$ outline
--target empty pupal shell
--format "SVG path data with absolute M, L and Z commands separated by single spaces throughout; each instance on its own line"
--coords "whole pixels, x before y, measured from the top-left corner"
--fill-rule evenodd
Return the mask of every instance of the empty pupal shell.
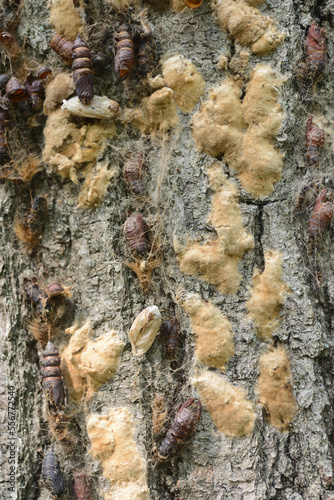
M 137 356 L 142 356 L 147 352 L 153 343 L 161 325 L 161 315 L 158 307 L 154 305 L 143 310 L 137 317 L 133 323 L 129 333 L 129 337 L 132 347 L 133 354 Z
M 63 100 L 62 109 L 67 109 L 71 113 L 77 116 L 99 119 L 109 119 L 113 118 L 117 115 L 119 110 L 119 106 L 117 102 L 111 100 L 105 96 L 94 96 L 90 103 L 91 104 L 83 104 L 76 95 L 68 100 Z
M 185 0 L 186 5 L 191 8 L 196 9 L 200 7 L 202 3 L 202 0 Z

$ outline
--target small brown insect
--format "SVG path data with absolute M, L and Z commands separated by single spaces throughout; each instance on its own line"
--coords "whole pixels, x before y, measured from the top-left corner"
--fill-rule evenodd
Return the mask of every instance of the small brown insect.
M 125 237 L 127 243 L 133 253 L 143 256 L 148 253 L 149 249 L 149 245 L 147 237 L 147 226 L 143 218 L 142 214 L 139 212 L 133 214 L 129 217 L 125 223 L 124 229 Z
M 73 500 L 92 500 L 92 491 L 91 484 L 87 475 L 81 472 L 75 472 L 73 476 L 72 491 Z
M 43 104 L 44 96 L 44 87 L 42 81 L 30 75 L 27 79 L 26 84 L 26 88 L 28 92 L 29 96 L 30 105 L 33 111 L 37 111 L 41 110 Z
M 309 238 L 315 238 L 321 236 L 329 226 L 331 222 L 333 215 L 333 202 L 334 198 L 332 194 L 327 194 L 327 189 L 323 189 L 320 193 L 316 199 L 315 205 L 311 214 L 308 226 L 308 232 Z
M 74 42 L 67 40 L 66 38 L 59 34 L 57 34 L 49 43 L 50 48 L 56 52 L 68 65 L 72 65 L 72 50 Z
M 200 7 L 202 3 L 202 0 L 185 0 L 185 4 L 189 7 L 193 9 L 196 9 Z
M 52 75 L 52 70 L 50 68 L 44 67 L 40 67 L 38 70 L 37 77 L 39 80 L 43 80 L 48 77 L 46 76 Z
M 191 398 L 179 406 L 174 419 L 162 443 L 158 452 L 158 460 L 167 460 L 176 454 L 182 447 L 192 437 L 195 432 L 201 416 L 201 402 Z
M 165 397 L 161 395 L 157 395 L 154 399 L 151 405 L 152 409 L 152 421 L 153 431 L 155 435 L 161 434 L 164 429 L 166 423 L 168 418 L 168 414 L 166 404 Z
M 31 251 L 35 250 L 39 246 L 43 232 L 44 232 L 46 222 L 46 218 L 48 210 L 46 196 L 38 196 L 33 199 L 31 208 L 28 215 L 19 223 L 15 225 L 15 230 L 16 234 L 19 239 L 30 247 Z
M 131 32 L 129 26 L 122 24 L 118 29 L 118 34 L 116 35 L 117 45 L 117 50 L 115 58 L 115 65 L 114 67 L 116 76 L 119 81 L 123 81 L 126 79 L 133 68 L 135 63 L 134 45 Z
M 8 119 L 8 111 L 2 107 L 0 105 L 0 164 L 3 165 L 8 162 L 10 158 L 9 155 L 6 138 L 6 130 Z
M 325 139 L 325 135 L 324 130 L 319 128 L 316 124 L 313 124 L 312 117 L 311 115 L 307 120 L 306 139 L 306 160 L 309 165 L 314 165 L 318 163 L 320 155 L 320 150 L 324 143 Z
M 133 155 L 124 163 L 123 169 L 124 179 L 129 188 L 134 194 L 139 195 L 143 194 L 144 190 L 144 187 L 141 180 L 142 175 L 143 161 L 143 156 L 140 152 L 139 155 Z
M 43 387 L 49 398 L 51 404 L 58 408 L 62 408 L 65 404 L 65 395 L 60 366 L 61 360 L 58 351 L 54 345 L 51 341 L 49 341 L 43 354 L 42 372 L 43 378 Z
M 75 84 L 77 96 L 84 104 L 88 104 L 93 99 L 94 93 L 92 67 L 92 63 L 90 59 L 90 51 L 87 44 L 82 40 L 79 33 L 74 43 L 72 49 L 72 62 L 73 80 Z
M 7 84 L 5 89 L 7 98 L 12 102 L 20 102 L 28 99 L 28 93 L 26 87 L 20 81 L 13 77 L 11 77 Z
M 153 47 L 152 41 L 150 36 L 143 36 L 139 42 L 138 51 L 136 57 L 136 70 L 138 74 L 139 74 L 141 78 L 146 78 L 150 74 L 152 74 L 157 65 L 157 56 L 155 51 Z
M 175 361 L 176 350 L 177 352 L 179 342 L 178 327 L 178 322 L 176 318 L 171 319 L 173 320 L 168 320 L 163 322 L 161 326 L 161 330 L 164 335 L 166 339 L 166 342 L 168 358 Z
M 307 75 L 313 83 L 321 76 L 324 71 L 326 62 L 326 32 L 325 28 L 318 27 L 314 21 L 311 25 L 308 31 L 307 38 L 305 46 L 305 56 L 307 71 Z
M 42 479 L 45 484 L 46 488 L 57 498 L 61 497 L 65 492 L 65 485 L 62 473 L 60 468 L 59 461 L 57 456 L 51 447 L 49 452 L 45 455 L 43 463 L 42 474 Z
M 23 290 L 26 298 L 39 315 L 40 318 L 44 319 L 48 318 L 51 312 L 51 303 L 47 294 L 40 285 L 37 276 L 32 276 L 23 280 Z

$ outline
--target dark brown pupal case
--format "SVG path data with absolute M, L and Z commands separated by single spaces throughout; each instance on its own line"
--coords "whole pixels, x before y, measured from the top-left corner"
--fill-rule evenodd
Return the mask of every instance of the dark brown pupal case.
M 56 52 L 68 65 L 72 65 L 72 52 L 73 44 L 74 42 L 67 39 L 58 33 L 49 43 L 50 48 Z
M 315 165 L 319 162 L 320 154 L 321 149 L 324 144 L 325 138 L 325 134 L 324 130 L 319 127 L 315 124 L 313 122 L 312 116 L 310 116 L 307 121 L 306 140 L 306 160 L 309 165 Z
M 134 46 L 130 29 L 126 24 L 122 24 L 118 29 L 118 33 L 116 37 L 117 41 L 117 50 L 115 60 L 115 72 L 116 76 L 119 81 L 123 81 L 126 79 L 133 68 L 135 63 L 135 59 Z
M 145 222 L 141 213 L 134 213 L 129 217 L 125 223 L 124 229 L 125 237 L 127 243 L 131 251 L 136 254 L 143 256 L 149 252 L 149 246 L 147 236 L 147 227 Z
M 195 433 L 201 414 L 201 402 L 191 398 L 179 406 L 174 419 L 162 443 L 158 452 L 158 460 L 167 460 L 176 454 L 183 446 Z
M 330 224 L 333 217 L 333 204 L 334 198 L 332 194 L 327 193 L 327 189 L 323 189 L 318 196 L 316 200 L 315 205 L 311 214 L 308 226 L 308 234 L 311 239 L 317 238 L 323 234 L 328 228 Z
M 60 468 L 59 461 L 57 456 L 52 449 L 45 455 L 42 470 L 42 480 L 46 488 L 57 498 L 61 497 L 65 492 L 65 485 L 62 473 Z
M 61 375 L 61 370 L 60 366 L 61 360 L 59 356 L 59 352 L 51 341 L 49 341 L 43 354 L 43 367 L 42 371 L 43 375 L 43 387 L 45 391 L 48 395 L 52 404 L 58 408 L 64 407 L 65 402 L 65 395 L 63 383 Z
M 142 175 L 143 157 L 142 153 L 138 153 L 140 154 L 133 155 L 126 161 L 124 165 L 123 170 L 124 179 L 129 188 L 134 194 L 139 195 L 144 194 L 144 187 L 141 179 Z
M 51 304 L 47 293 L 40 287 L 38 279 L 36 276 L 32 276 L 24 279 L 23 284 L 23 288 L 26 298 L 37 312 L 42 319 L 48 318 L 50 314 L 51 310 Z
M 326 62 L 326 32 L 325 28 L 321 28 L 313 22 L 308 31 L 305 50 L 306 53 L 305 57 L 307 69 L 307 78 L 314 82 L 323 74 L 325 68 Z
M 88 104 L 93 99 L 94 93 L 92 67 L 92 63 L 90 59 L 90 51 L 87 44 L 82 40 L 79 34 L 73 45 L 72 52 L 72 62 L 73 80 L 75 84 L 77 96 L 84 104 Z
M 28 79 L 27 78 L 26 87 L 26 88 L 29 94 L 29 98 L 31 107 L 33 111 L 37 111 L 41 110 L 43 104 L 44 94 L 44 88 L 43 83 L 38 79 L 33 77 Z
M 12 102 L 20 102 L 28 99 L 28 93 L 26 88 L 23 84 L 23 83 L 16 79 L 17 78 L 11 77 L 6 86 L 6 94 L 8 99 Z
M 39 246 L 43 232 L 44 232 L 48 210 L 47 201 L 47 196 L 38 196 L 33 199 L 31 208 L 27 216 L 23 220 L 21 226 L 22 230 L 25 234 L 26 242 L 30 245 L 31 249 L 35 249 Z
M 136 70 L 142 78 L 146 78 L 150 74 L 152 74 L 154 70 L 157 66 L 157 55 L 153 46 L 152 40 L 150 36 L 143 36 L 139 43 L 138 51 L 136 57 Z
M 92 500 L 92 489 L 91 484 L 87 475 L 81 472 L 75 472 L 73 476 L 73 480 L 72 489 L 73 500 Z
M 168 359 L 175 360 L 176 350 L 177 352 L 179 342 L 178 327 L 178 322 L 176 318 L 171 318 L 173 319 L 164 321 L 161 325 L 161 331 L 164 335 L 166 340 L 166 344 L 168 356 Z
M 45 79 L 47 76 L 52 75 L 52 70 L 50 68 L 44 67 L 40 67 L 38 70 L 37 78 L 41 80 Z
M 51 283 L 48 287 L 48 291 L 50 299 L 62 297 L 66 295 L 66 292 L 62 284 L 57 282 L 53 282 L 55 283 Z

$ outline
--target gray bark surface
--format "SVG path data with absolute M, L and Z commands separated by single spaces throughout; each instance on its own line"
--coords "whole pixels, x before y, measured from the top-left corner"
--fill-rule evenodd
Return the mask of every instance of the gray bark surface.
M 319 299 L 311 288 L 306 247 L 306 219 L 292 214 L 297 192 L 308 173 L 304 163 L 305 132 L 308 112 L 316 113 L 333 132 L 333 24 L 334 2 L 284 1 L 268 0 L 259 10 L 272 18 L 288 36 L 276 51 L 263 57 L 251 56 L 249 69 L 260 63 L 269 64 L 287 78 L 279 97 L 285 112 L 284 125 L 278 141 L 285 158 L 284 174 L 271 194 L 259 202 L 241 188 L 240 201 L 247 230 L 254 235 L 255 249 L 245 254 L 239 266 L 243 279 L 235 296 L 220 294 L 215 287 L 195 276 L 184 275 L 180 270 L 173 247 L 173 237 L 194 239 L 210 236 L 207 220 L 211 203 L 211 193 L 205 168 L 213 159 L 196 151 L 189 123 L 191 114 L 180 114 L 181 130 L 164 141 L 143 137 L 133 128 L 119 125 L 108 151 L 111 163 L 122 167 L 122 152 L 132 144 L 139 146 L 146 155 L 149 200 L 142 205 L 144 215 L 157 220 L 163 243 L 163 262 L 153 271 L 151 288 L 144 293 L 135 274 L 122 264 L 131 258 L 123 237 L 123 226 L 128 212 L 141 206 L 131 198 L 120 173 L 113 180 L 100 206 L 91 210 L 75 210 L 79 187 L 48 169 L 36 175 L 27 191 L 7 183 L 0 188 L 1 238 L 0 242 L 1 282 L 1 331 L 2 369 L 0 431 L 5 436 L 7 427 L 6 406 L 8 384 L 16 387 L 17 429 L 17 498 L 21 500 L 49 500 L 51 494 L 39 484 L 43 456 L 51 441 L 45 414 L 46 404 L 41 385 L 41 366 L 38 350 L 26 327 L 29 311 L 23 299 L 22 281 L 25 276 L 47 273 L 46 282 L 58 281 L 72 284 L 78 319 L 90 318 L 97 337 L 114 328 L 126 342 L 116 376 L 100 388 L 90 402 L 75 410 L 77 445 L 69 452 L 59 452 L 66 482 L 70 484 L 74 463 L 82 463 L 94 479 L 96 499 L 109 489 L 100 464 L 88 454 L 89 442 L 85 426 L 86 414 L 102 413 L 111 407 L 129 407 L 134 417 L 137 445 L 148 461 L 148 483 L 152 499 L 217 499 L 249 500 L 276 499 L 299 500 L 333 499 L 333 341 L 334 267 L 331 254 L 332 229 L 324 244 L 322 263 L 325 279 L 323 296 Z M 195 394 L 189 380 L 193 372 L 194 340 L 188 317 L 172 298 L 180 288 L 196 292 L 219 307 L 232 323 L 236 353 L 228 364 L 224 376 L 229 382 L 245 389 L 256 410 L 256 425 L 251 437 L 230 439 L 217 430 L 205 407 L 195 436 L 173 461 L 155 466 L 149 461 L 152 442 L 151 403 L 157 393 L 165 394 L 173 415 L 178 405 Z M 271 248 L 283 251 L 284 280 L 292 289 L 282 310 L 282 319 L 273 339 L 286 348 L 290 357 L 294 392 L 298 409 L 289 431 L 283 434 L 269 424 L 256 394 L 259 355 L 267 350 L 269 344 L 259 340 L 251 323 L 247 321 L 246 303 L 254 269 L 264 265 L 264 250 Z M 233 56 L 234 42 L 221 29 L 208 2 L 204 1 L 201 9 L 182 13 L 149 11 L 149 18 L 160 47 L 160 55 L 181 54 L 193 62 L 207 84 L 204 101 L 209 89 L 224 79 L 227 72 L 215 68 L 220 55 Z M 149 353 L 138 361 L 133 357 L 127 334 L 134 319 L 141 310 L 155 303 L 165 318 L 178 315 L 182 333 L 175 371 L 166 356 L 164 340 L 159 334 Z M 25 43 L 25 53 L 44 67 L 53 57 L 47 43 L 55 33 L 49 21 L 46 2 L 25 0 L 15 34 L 18 45 Z M 306 29 L 312 18 L 327 29 L 328 58 L 324 77 L 311 101 L 303 95 L 295 76 L 296 65 L 302 59 Z M 30 198 L 30 191 L 33 195 L 48 194 L 49 215 L 42 245 L 34 259 L 23 252 L 13 230 L 15 216 Z M 89 29 L 117 28 L 122 19 L 99 0 L 84 5 Z M 116 83 L 110 58 L 107 71 L 95 78 L 96 95 L 107 95 L 124 107 L 127 103 L 122 84 Z M 21 147 L 31 140 L 31 150 L 37 152 L 43 149 L 43 116 L 27 140 L 23 135 L 24 121 L 18 117 L 17 128 L 9 140 L 14 153 L 13 137 L 22 135 Z M 333 147 L 327 138 L 320 171 L 315 173 L 329 189 L 333 190 Z M 7 450 L 2 448 L 1 496 L 7 500 Z M 2 59 L 1 72 L 10 72 L 8 62 Z M 137 92 L 134 79 L 130 85 L 130 93 Z M 233 175 L 221 160 L 223 170 Z M 67 340 L 65 334 L 58 344 Z

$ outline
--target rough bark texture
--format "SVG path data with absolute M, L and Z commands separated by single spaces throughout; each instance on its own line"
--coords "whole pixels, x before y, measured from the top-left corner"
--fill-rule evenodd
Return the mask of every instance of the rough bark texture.
M 332 1 L 268 0 L 259 10 L 274 19 L 279 31 L 288 35 L 272 54 L 251 56 L 243 77 L 246 84 L 253 68 L 259 63 L 269 65 L 287 78 L 278 96 L 285 114 L 282 130 L 277 138 L 281 152 L 285 154 L 283 174 L 271 194 L 260 200 L 255 199 L 239 185 L 241 209 L 246 230 L 254 236 L 255 247 L 244 254 L 239 264 L 242 280 L 236 295 L 226 295 L 199 277 L 182 273 L 174 250 L 173 239 L 186 243 L 185 234 L 192 240 L 206 241 L 212 237 L 212 228 L 207 223 L 213 196 L 205 167 L 217 160 L 197 151 L 191 132 L 190 119 L 200 106 L 187 114 L 179 112 L 181 126 L 168 136 L 153 138 L 119 122 L 105 155 L 119 172 L 112 179 L 101 205 L 92 209 L 76 209 L 80 186 L 60 177 L 48 165 L 36 175 L 27 189 L 14 186 L 9 182 L 0 187 L 1 227 L 1 330 L 2 368 L 0 429 L 5 435 L 7 426 L 6 407 L 8 384 L 16 387 L 17 431 L 17 496 L 8 493 L 8 449 L 2 448 L 1 493 L 3 499 L 46 500 L 52 496 L 39 482 L 43 457 L 52 440 L 46 415 L 46 401 L 42 391 L 40 352 L 25 326 L 30 314 L 22 295 L 22 279 L 35 273 L 48 283 L 56 281 L 71 285 L 77 312 L 76 321 L 82 325 L 89 317 L 96 338 L 114 329 L 126 344 L 115 377 L 100 387 L 91 400 L 69 403 L 76 442 L 68 449 L 55 444 L 68 488 L 73 472 L 79 467 L 92 476 L 96 498 L 104 498 L 111 486 L 102 473 L 101 461 L 91 455 L 86 423 L 92 414 L 106 415 L 111 411 L 126 407 L 132 415 L 134 438 L 143 459 L 147 461 L 147 482 L 152 499 L 322 499 L 333 500 L 333 338 L 334 270 L 330 248 L 333 230 L 326 236 L 321 253 L 324 284 L 320 294 L 313 289 L 307 247 L 307 222 L 311 207 L 307 205 L 301 217 L 294 214 L 297 193 L 307 178 L 319 179 L 324 186 L 333 191 L 333 83 L 334 5 Z M 244 390 L 246 396 L 254 405 L 256 418 L 251 435 L 234 437 L 218 430 L 205 406 L 195 437 L 171 462 L 154 465 L 149 450 L 162 438 L 152 438 L 152 402 L 157 394 L 164 394 L 172 417 L 180 403 L 198 395 L 190 380 L 202 370 L 194 364 L 195 337 L 187 314 L 174 298 L 179 289 L 197 293 L 205 300 L 213 303 L 229 321 L 234 335 L 234 352 L 222 375 L 214 369 L 227 383 Z M 209 90 L 234 71 L 216 67 L 222 54 L 229 62 L 239 49 L 222 29 L 209 3 L 204 0 L 200 9 L 176 12 L 171 9 L 160 12 L 148 4 L 150 21 L 161 56 L 180 54 L 191 61 L 207 83 L 202 101 L 207 101 Z M 291 289 L 280 312 L 281 320 L 270 340 L 259 339 L 247 309 L 255 269 L 264 270 L 266 250 L 281 251 L 283 256 L 283 280 Z M 296 410 L 291 423 L 284 432 L 270 424 L 275 418 L 268 418 L 267 409 L 257 391 L 260 357 L 271 347 L 284 346 L 282 357 L 290 362 L 284 376 L 291 371 Z M 139 209 L 156 223 L 163 247 L 161 263 L 152 273 L 150 288 L 144 292 L 136 276 L 123 262 L 131 260 L 123 235 L 123 227 L 128 213 Z M 14 35 L 19 46 L 25 46 L 25 56 L 39 65 L 67 70 L 47 46 L 54 33 L 46 1 L 25 0 Z M 128 332 L 136 316 L 145 308 L 154 304 L 158 306 L 164 320 L 176 315 L 181 326 L 180 345 L 175 363 L 167 359 L 164 339 L 160 334 L 146 355 L 139 359 L 132 355 Z M 296 78 L 297 63 L 305 57 L 303 49 L 307 28 L 313 18 L 327 30 L 328 58 L 324 78 L 309 97 Z M 41 246 L 35 257 L 29 256 L 18 242 L 13 229 L 15 216 L 29 207 L 30 196 L 48 194 L 49 215 Z M 100 0 L 82 5 L 82 14 L 87 23 L 84 32 L 94 56 L 103 51 L 95 34 L 108 28 L 114 34 L 124 17 Z M 32 124 L 15 109 L 9 128 L 9 143 L 12 156 L 21 154 L 23 148 L 37 154 L 43 150 L 43 114 Z M 95 75 L 95 93 L 113 98 L 123 109 L 132 100 L 138 106 L 138 79 L 131 77 L 125 87 L 115 81 L 112 58 L 106 59 L 107 69 Z M 147 198 L 143 203 L 135 201 L 123 180 L 121 171 L 126 151 L 141 150 L 145 153 Z M 318 170 L 307 170 L 304 158 L 307 114 L 312 113 L 326 131 L 326 142 Z M 10 72 L 9 61 L 2 50 L 1 72 Z M 235 175 L 220 156 L 219 162 L 223 171 L 233 179 Z M 68 343 L 68 335 L 62 334 L 55 341 L 60 348 Z M 288 375 L 285 388 L 292 382 Z

